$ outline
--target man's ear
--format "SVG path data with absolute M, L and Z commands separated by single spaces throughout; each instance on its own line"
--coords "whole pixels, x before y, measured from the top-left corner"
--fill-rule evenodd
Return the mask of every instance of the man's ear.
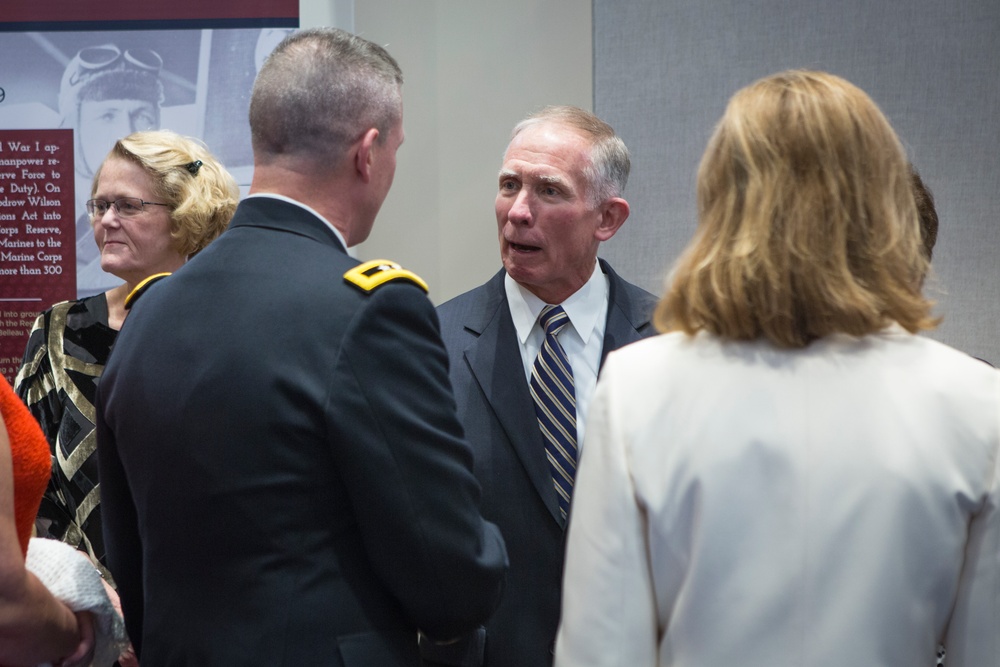
M 630 214 L 630 207 L 626 200 L 620 197 L 616 197 L 605 201 L 600 205 L 599 210 L 601 217 L 600 222 L 595 233 L 596 237 L 602 242 L 611 239 L 624 223 Z
M 374 128 L 369 128 L 356 143 L 355 162 L 356 169 L 363 182 L 368 183 L 371 178 L 371 170 L 375 160 L 374 151 L 374 147 L 379 135 L 378 129 Z

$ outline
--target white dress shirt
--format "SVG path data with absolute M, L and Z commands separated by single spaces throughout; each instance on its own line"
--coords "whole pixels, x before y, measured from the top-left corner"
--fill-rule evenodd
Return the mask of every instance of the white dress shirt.
M 573 371 L 578 425 L 577 442 L 579 446 L 583 441 L 586 414 L 595 389 L 601 359 L 609 298 L 609 282 L 595 259 L 595 268 L 589 280 L 576 292 L 560 304 L 567 314 L 570 322 L 558 335 L 558 340 L 566 353 Z M 532 368 L 544 338 L 538 317 L 547 304 L 512 279 L 508 274 L 505 278 L 505 288 L 513 322 L 517 333 L 526 382 L 530 382 Z
M 847 663 L 876 667 L 934 665 L 937 642 L 945 642 L 948 667 L 999 667 L 1000 658 L 1000 373 L 981 362 L 926 337 L 911 335 L 897 328 L 866 337 L 828 336 L 801 350 L 778 349 L 765 342 L 724 342 L 710 335 L 663 334 L 610 353 L 591 406 L 586 449 L 578 467 L 568 539 L 561 622 L 556 649 L 555 667 L 839 667 Z

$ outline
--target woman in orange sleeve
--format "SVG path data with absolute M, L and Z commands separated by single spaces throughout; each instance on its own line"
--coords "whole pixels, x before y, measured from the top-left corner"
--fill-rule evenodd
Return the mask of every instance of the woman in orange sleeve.
M 47 661 L 66 666 L 87 664 L 94 645 L 92 618 L 88 611 L 76 614 L 49 593 L 43 584 L 25 568 L 25 557 L 35 515 L 49 477 L 50 461 L 47 443 L 38 425 L 7 382 L 0 383 L 0 514 L 0 663 L 8 665 L 36 665 Z

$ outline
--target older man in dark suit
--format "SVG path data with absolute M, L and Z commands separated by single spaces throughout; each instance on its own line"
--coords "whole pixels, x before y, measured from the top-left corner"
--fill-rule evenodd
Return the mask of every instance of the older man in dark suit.
M 489 616 L 501 593 L 506 561 L 500 533 L 481 518 L 470 450 L 462 437 L 436 317 L 420 278 L 386 261 L 359 264 L 345 250 L 366 238 L 393 179 L 402 134 L 401 72 L 385 49 L 340 30 L 316 29 L 290 35 L 269 57 L 255 83 L 249 111 L 256 164 L 250 196 L 241 203 L 227 233 L 177 272 L 153 286 L 137 301 L 119 337 L 98 389 L 97 423 L 109 564 L 119 586 L 128 629 L 143 665 L 367 665 L 417 667 L 419 630 L 433 646 L 473 630 Z
M 565 529 L 574 473 L 587 409 L 601 363 L 609 351 L 654 333 L 649 319 L 656 298 L 622 279 L 597 254 L 600 243 L 613 237 L 629 215 L 629 204 L 621 197 L 629 172 L 629 153 L 612 128 L 595 116 L 575 107 L 549 107 L 517 124 L 504 157 L 495 204 L 503 269 L 485 284 L 438 307 L 462 424 L 475 454 L 475 473 L 483 488 L 483 515 L 500 526 L 510 555 L 510 569 L 504 599 L 486 626 L 485 664 L 489 667 L 546 667 L 552 664 L 552 649 L 558 624 Z

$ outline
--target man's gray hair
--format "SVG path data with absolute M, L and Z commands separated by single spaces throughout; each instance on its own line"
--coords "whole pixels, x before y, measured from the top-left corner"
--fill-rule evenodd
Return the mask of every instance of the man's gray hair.
M 295 32 L 285 38 L 266 59 L 255 81 L 250 104 L 250 125 L 255 158 L 263 161 L 285 155 L 326 162 L 339 160 L 349 146 L 371 127 L 379 130 L 379 142 L 383 141 L 402 116 L 401 87 L 403 76 L 398 64 L 384 48 L 340 29 L 316 28 Z
M 562 124 L 577 130 L 591 139 L 591 163 L 583 170 L 588 183 L 588 193 L 591 203 L 595 206 L 611 198 L 623 196 L 630 171 L 630 159 L 629 152 L 623 141 L 616 135 L 613 128 L 594 114 L 574 106 L 548 106 L 524 118 L 512 129 L 511 140 L 529 126 L 547 122 Z

